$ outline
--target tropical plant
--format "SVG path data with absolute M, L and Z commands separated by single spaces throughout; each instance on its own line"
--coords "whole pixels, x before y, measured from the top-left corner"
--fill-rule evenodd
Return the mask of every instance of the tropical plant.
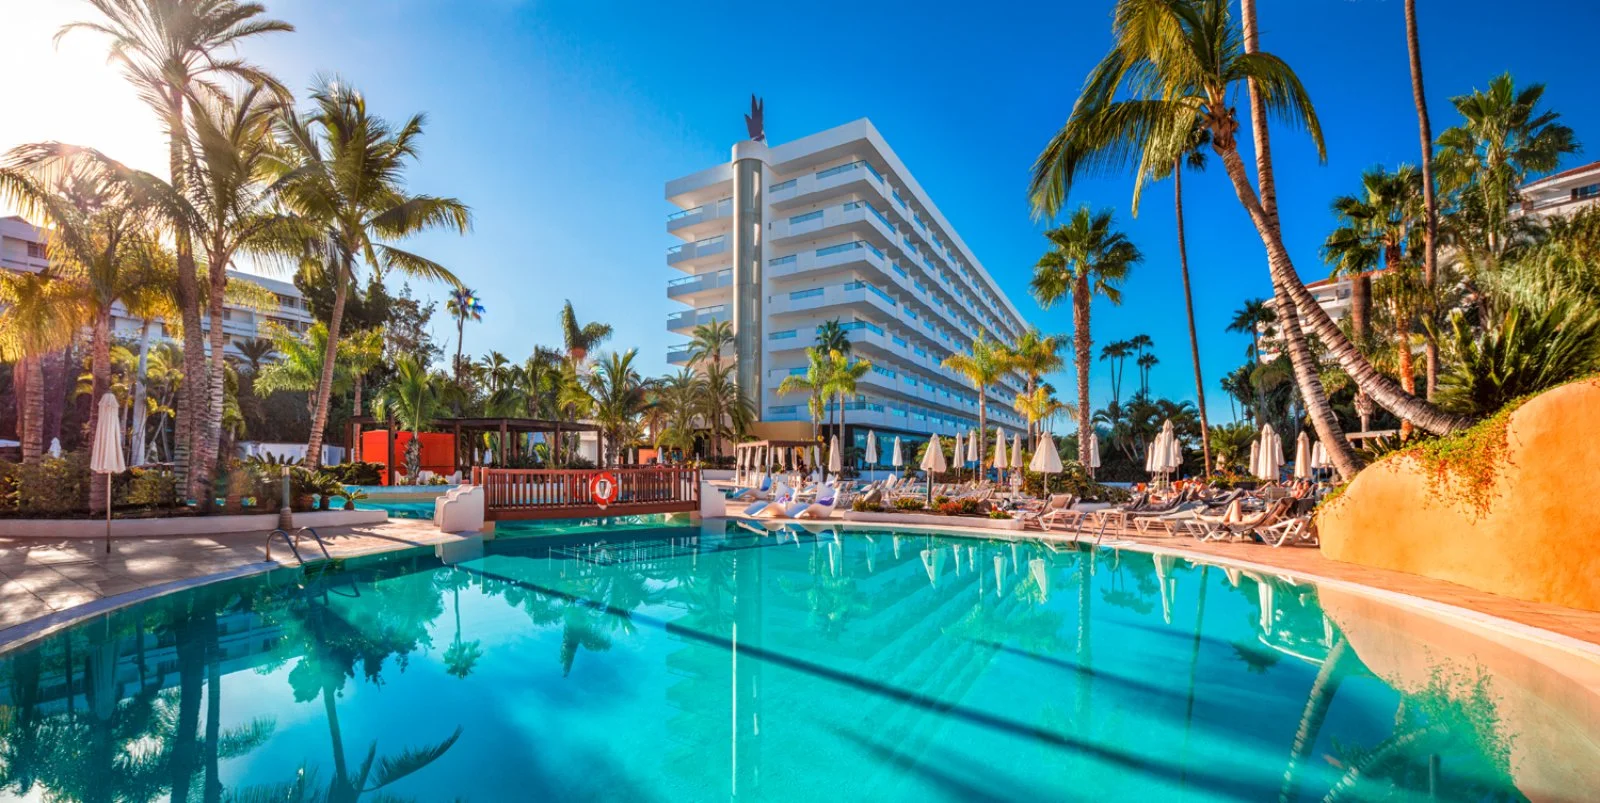
M 580 325 L 570 300 L 566 300 L 560 314 L 560 321 L 563 337 L 563 343 L 569 359 L 577 364 L 582 364 L 586 359 L 589 351 L 594 349 L 611 337 L 614 328 L 609 324 L 592 322 Z
M 1104 345 L 1100 353 L 1099 361 L 1111 363 L 1111 381 L 1114 403 L 1120 403 L 1121 399 L 1120 395 L 1122 372 L 1126 359 L 1134 353 L 1127 340 L 1120 340 Z
M 334 278 L 335 298 L 328 326 L 329 340 L 320 379 L 312 397 L 312 419 L 307 454 L 313 468 L 319 465 L 335 371 L 336 353 L 345 305 L 359 261 L 378 274 L 391 270 L 461 285 L 444 266 L 386 242 L 447 225 L 464 233 L 471 227 L 468 206 L 455 199 L 408 193 L 403 182 L 406 168 L 415 160 L 425 118 L 417 114 L 397 128 L 369 112 L 363 95 L 332 78 L 318 84 L 311 96 L 314 108 L 303 115 L 287 108 L 279 118 L 277 129 L 282 140 L 273 188 L 281 202 L 302 221 L 304 260 L 318 262 Z
M 634 365 L 637 349 L 631 349 L 625 352 L 612 352 L 599 360 L 595 371 L 586 378 L 586 386 L 594 401 L 593 415 L 604 443 L 603 455 L 604 465 L 616 465 L 622 448 L 628 446 L 630 426 L 645 409 L 647 400 L 647 385 Z
M 838 318 L 826 321 L 816 328 L 816 347 L 826 353 L 836 351 L 846 355 L 852 354 L 852 341 Z
M 1077 209 L 1066 224 L 1045 232 L 1053 247 L 1037 263 L 1029 288 L 1042 307 L 1047 309 L 1063 298 L 1070 297 L 1073 307 L 1074 348 L 1078 387 L 1077 413 L 1079 439 L 1086 438 L 1090 428 L 1089 371 L 1092 343 L 1090 324 L 1090 309 L 1093 296 L 1102 296 L 1115 305 L 1121 302 L 1120 286 L 1132 266 L 1142 261 L 1142 254 L 1126 235 L 1115 230 L 1112 213 L 1108 210 L 1096 212 L 1086 204 Z
M 780 381 L 777 391 L 781 396 L 804 392 L 808 397 L 807 407 L 813 426 L 813 437 L 819 437 L 821 423 L 826 409 L 824 401 L 829 381 L 829 374 L 833 366 L 830 354 L 819 347 L 806 347 L 807 366 L 803 374 L 790 374 Z
M 1043 424 L 1062 412 L 1070 412 L 1070 408 L 1055 397 L 1053 389 L 1046 385 L 1040 385 L 1031 392 L 1018 394 L 1013 403 L 1013 409 L 1027 421 L 1031 432 L 1042 431 Z
M 1141 355 L 1136 362 L 1138 368 L 1140 372 L 1141 388 L 1140 393 L 1147 396 L 1150 392 L 1149 387 L 1150 375 L 1155 365 L 1159 364 L 1159 359 L 1153 352 Z
M 5 270 L 0 273 L 0 358 L 14 363 L 13 387 L 21 391 L 19 432 L 23 462 L 30 465 L 37 463 L 44 451 L 45 378 L 40 358 L 65 346 L 77 332 L 81 322 L 81 312 L 73 288 L 49 271 L 34 273 Z
M 725 439 L 743 437 L 754 418 L 753 403 L 736 382 L 732 365 L 708 368 L 700 385 L 701 395 L 701 411 L 709 436 L 712 459 L 720 459 L 721 445 Z
M 731 321 L 725 320 L 714 320 L 707 323 L 697 325 L 692 332 L 688 357 L 691 365 L 709 364 L 710 368 L 720 369 L 723 350 L 734 342 L 734 336 Z
M 1320 306 L 1297 275 L 1279 228 L 1267 130 L 1267 112 L 1307 129 L 1321 154 L 1321 130 L 1306 90 L 1285 62 L 1256 48 L 1253 3 L 1245 4 L 1243 32 L 1232 20 L 1226 0 L 1120 0 L 1114 13 L 1112 50 L 1093 71 L 1069 119 L 1036 161 L 1031 196 L 1037 210 L 1050 215 L 1060 208 L 1074 179 L 1094 169 L 1119 168 L 1130 154 L 1152 153 L 1151 140 L 1173 142 L 1190 136 L 1198 124 L 1206 129 L 1238 196 L 1265 244 L 1275 290 L 1287 298 L 1288 312 L 1298 312 L 1357 386 L 1382 406 L 1432 432 L 1447 432 L 1467 425 L 1468 419 L 1448 414 L 1408 394 L 1370 365 Z M 1325 443 L 1344 444 L 1295 315 L 1282 318 L 1299 387 L 1319 436 Z M 1249 88 L 1260 194 L 1256 192 L 1238 148 L 1239 119 L 1233 104 L 1240 82 Z M 1353 453 L 1336 445 L 1330 454 L 1343 476 L 1351 476 L 1360 465 Z
M 1361 177 L 1362 187 L 1360 194 L 1337 197 L 1331 207 L 1340 225 L 1325 240 L 1322 253 L 1333 269 L 1333 275 L 1349 278 L 1352 282 L 1351 319 L 1354 340 L 1359 345 L 1365 345 L 1369 336 L 1372 301 L 1372 271 L 1393 269 L 1407 252 L 1425 213 L 1422 203 L 1420 174 L 1412 166 L 1404 165 L 1392 172 L 1379 167 L 1366 170 Z
M 1001 378 L 1015 366 L 1004 344 L 989 340 L 981 333 L 972 342 L 967 353 L 956 352 L 945 358 L 942 366 L 964 376 L 976 392 L 978 404 L 978 452 L 979 456 L 988 454 L 985 444 L 988 433 L 987 422 L 987 403 L 988 389 L 999 382 Z M 1084 365 L 1088 364 L 1085 356 Z
M 1415 0 L 1404 0 L 1404 12 L 1413 100 L 1417 110 L 1420 142 L 1420 167 L 1424 209 L 1423 232 L 1424 241 L 1423 282 L 1425 288 L 1431 291 L 1437 286 L 1437 249 L 1439 237 L 1439 208 L 1434 171 L 1434 143 L 1431 120 L 1426 101 Z M 1425 347 L 1427 399 L 1433 401 L 1439 371 L 1438 346 L 1430 334 Z
M 1007 360 L 1014 369 L 1023 373 L 1025 382 L 1024 395 L 1032 397 L 1039 387 L 1041 378 L 1046 374 L 1059 370 L 1064 364 L 1060 354 L 1062 343 L 1056 336 L 1045 336 L 1037 328 L 1029 327 L 1012 345 L 1004 347 Z M 1037 428 L 1030 423 L 1028 434 L 1030 447 L 1035 444 L 1038 433 Z
M 476 291 L 463 287 L 452 288 L 446 301 L 446 310 L 456 322 L 458 333 L 458 345 L 453 366 L 453 371 L 458 382 L 462 381 L 465 365 L 463 361 L 462 351 L 464 342 L 464 328 L 466 321 L 480 322 L 486 309 L 481 303 Z
M 847 440 L 845 436 L 847 400 L 857 395 L 859 380 L 872 370 L 872 364 L 869 360 L 850 357 L 850 353 L 833 350 L 828 353 L 829 366 L 824 387 L 825 395 L 831 395 L 835 398 L 838 417 L 836 432 L 841 448 L 845 447 Z
M 373 415 L 381 420 L 392 418 L 404 429 L 411 433 L 404 457 L 409 481 L 413 484 L 420 482 L 420 433 L 431 426 L 441 404 L 436 383 L 428 368 L 410 356 L 403 356 L 393 364 L 394 375 L 374 399 Z
M 1492 414 L 1518 398 L 1554 387 L 1600 367 L 1600 315 L 1589 309 L 1563 300 L 1543 308 L 1510 307 L 1481 332 L 1469 325 L 1465 315 L 1457 310 L 1449 319 L 1450 330 L 1444 338 L 1452 358 L 1449 369 L 1441 377 L 1439 393 L 1442 404 L 1453 410 L 1480 416 Z

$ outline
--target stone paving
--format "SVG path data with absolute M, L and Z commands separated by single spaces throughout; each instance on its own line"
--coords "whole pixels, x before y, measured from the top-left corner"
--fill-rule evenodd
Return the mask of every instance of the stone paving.
M 116 543 L 108 556 L 101 541 L 0 537 L 0 645 L 39 629 L 39 619 L 64 624 L 74 615 L 62 612 L 111 597 L 213 575 L 246 573 L 293 560 L 279 542 L 274 544 L 274 565 L 263 562 L 265 533 L 191 537 L 125 539 Z M 1349 582 L 1405 594 L 1534 627 L 1600 646 L 1600 613 L 1506 598 L 1430 578 L 1334 561 L 1307 547 L 1274 548 L 1250 543 L 1200 542 L 1185 536 L 1142 535 L 1130 530 L 1105 535 L 1105 544 L 1174 551 L 1198 557 L 1240 562 L 1303 576 Z M 341 558 L 459 540 L 459 536 L 439 532 L 427 520 L 393 519 L 383 524 L 321 531 L 333 556 Z M 1064 531 L 1009 533 L 981 530 L 965 530 L 978 538 L 1015 536 L 1072 540 L 1073 535 Z M 301 547 L 316 550 L 308 540 Z

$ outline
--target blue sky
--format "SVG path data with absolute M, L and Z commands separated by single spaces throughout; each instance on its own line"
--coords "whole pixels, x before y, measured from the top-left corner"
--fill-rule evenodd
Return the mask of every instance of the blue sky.
M 668 314 L 666 250 L 664 181 L 726 160 L 752 91 L 765 97 L 769 141 L 783 142 L 860 117 L 870 117 L 1023 314 L 1047 331 L 1068 332 L 1068 310 L 1040 311 L 1025 289 L 1044 242 L 1023 197 L 1031 161 L 1068 112 L 1084 76 L 1108 45 L 1110 0 L 1057 3 L 793 3 L 517 2 L 513 0 L 268 0 L 269 11 L 300 30 L 254 43 L 246 53 L 299 90 L 318 73 L 336 73 L 367 93 L 371 107 L 391 118 L 426 110 L 430 123 L 412 185 L 418 191 L 458 196 L 476 211 L 473 234 L 419 237 L 412 247 L 447 264 L 482 294 L 489 313 L 467 329 L 467 350 L 498 349 L 519 360 L 537 343 L 558 343 L 557 310 L 570 297 L 583 317 L 615 324 L 614 347 L 639 346 L 646 369 L 664 372 Z M 1316 246 L 1333 224 L 1326 206 L 1370 165 L 1416 161 L 1419 146 L 1409 86 L 1401 0 L 1260 0 L 1263 47 L 1286 58 L 1306 82 L 1326 130 L 1329 159 L 1320 165 L 1304 134 L 1273 132 L 1284 232 L 1303 276 L 1324 277 Z M 1447 100 L 1509 69 L 1520 81 L 1548 83 L 1547 101 L 1584 140 L 1600 141 L 1600 109 L 1582 82 L 1593 75 L 1590 39 L 1600 6 L 1586 0 L 1529 1 L 1510 14 L 1502 0 L 1419 0 L 1429 97 L 1436 132 L 1457 121 Z M 1102 179 L 1083 183 L 1071 200 L 1110 208 L 1147 257 L 1127 286 L 1122 307 L 1096 304 L 1093 331 L 1097 345 L 1144 331 L 1156 341 L 1155 393 L 1194 398 L 1173 231 L 1170 183 L 1153 187 L 1137 220 L 1128 215 L 1130 180 Z M 1242 361 L 1245 338 L 1222 330 L 1241 301 L 1269 293 L 1261 244 L 1218 166 L 1185 181 L 1188 230 L 1204 368 L 1213 419 L 1229 415 L 1217 379 Z M 1105 365 L 1095 363 L 1095 405 L 1110 397 Z M 454 327 L 440 312 L 436 335 L 453 349 Z

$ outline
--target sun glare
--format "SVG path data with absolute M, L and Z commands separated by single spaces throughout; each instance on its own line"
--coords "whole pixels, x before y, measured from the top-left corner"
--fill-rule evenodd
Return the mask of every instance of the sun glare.
M 106 61 L 107 44 L 104 38 L 89 32 L 75 32 L 56 44 L 53 37 L 63 24 L 93 17 L 93 8 L 82 2 L 22 0 L 0 0 L 0 72 L 8 78 L 6 113 L 0 115 L 0 152 L 25 143 L 55 141 L 93 146 L 132 166 L 166 176 L 164 139 L 156 118 L 143 106 L 117 67 Z M 11 211 L 0 201 L 0 214 Z

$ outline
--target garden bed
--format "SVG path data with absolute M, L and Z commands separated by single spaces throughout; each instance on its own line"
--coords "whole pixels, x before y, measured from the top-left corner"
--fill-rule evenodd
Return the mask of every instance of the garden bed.
M 229 533 L 268 532 L 278 527 L 278 513 L 266 513 L 199 516 L 195 515 L 117 519 L 112 520 L 111 534 L 113 538 L 170 537 L 212 535 Z M 9 537 L 62 539 L 89 539 L 106 537 L 106 523 L 104 519 L 15 519 L 0 520 L 0 536 Z M 292 514 L 295 527 L 344 527 L 387 522 L 387 513 L 381 510 L 331 510 L 298 512 Z

